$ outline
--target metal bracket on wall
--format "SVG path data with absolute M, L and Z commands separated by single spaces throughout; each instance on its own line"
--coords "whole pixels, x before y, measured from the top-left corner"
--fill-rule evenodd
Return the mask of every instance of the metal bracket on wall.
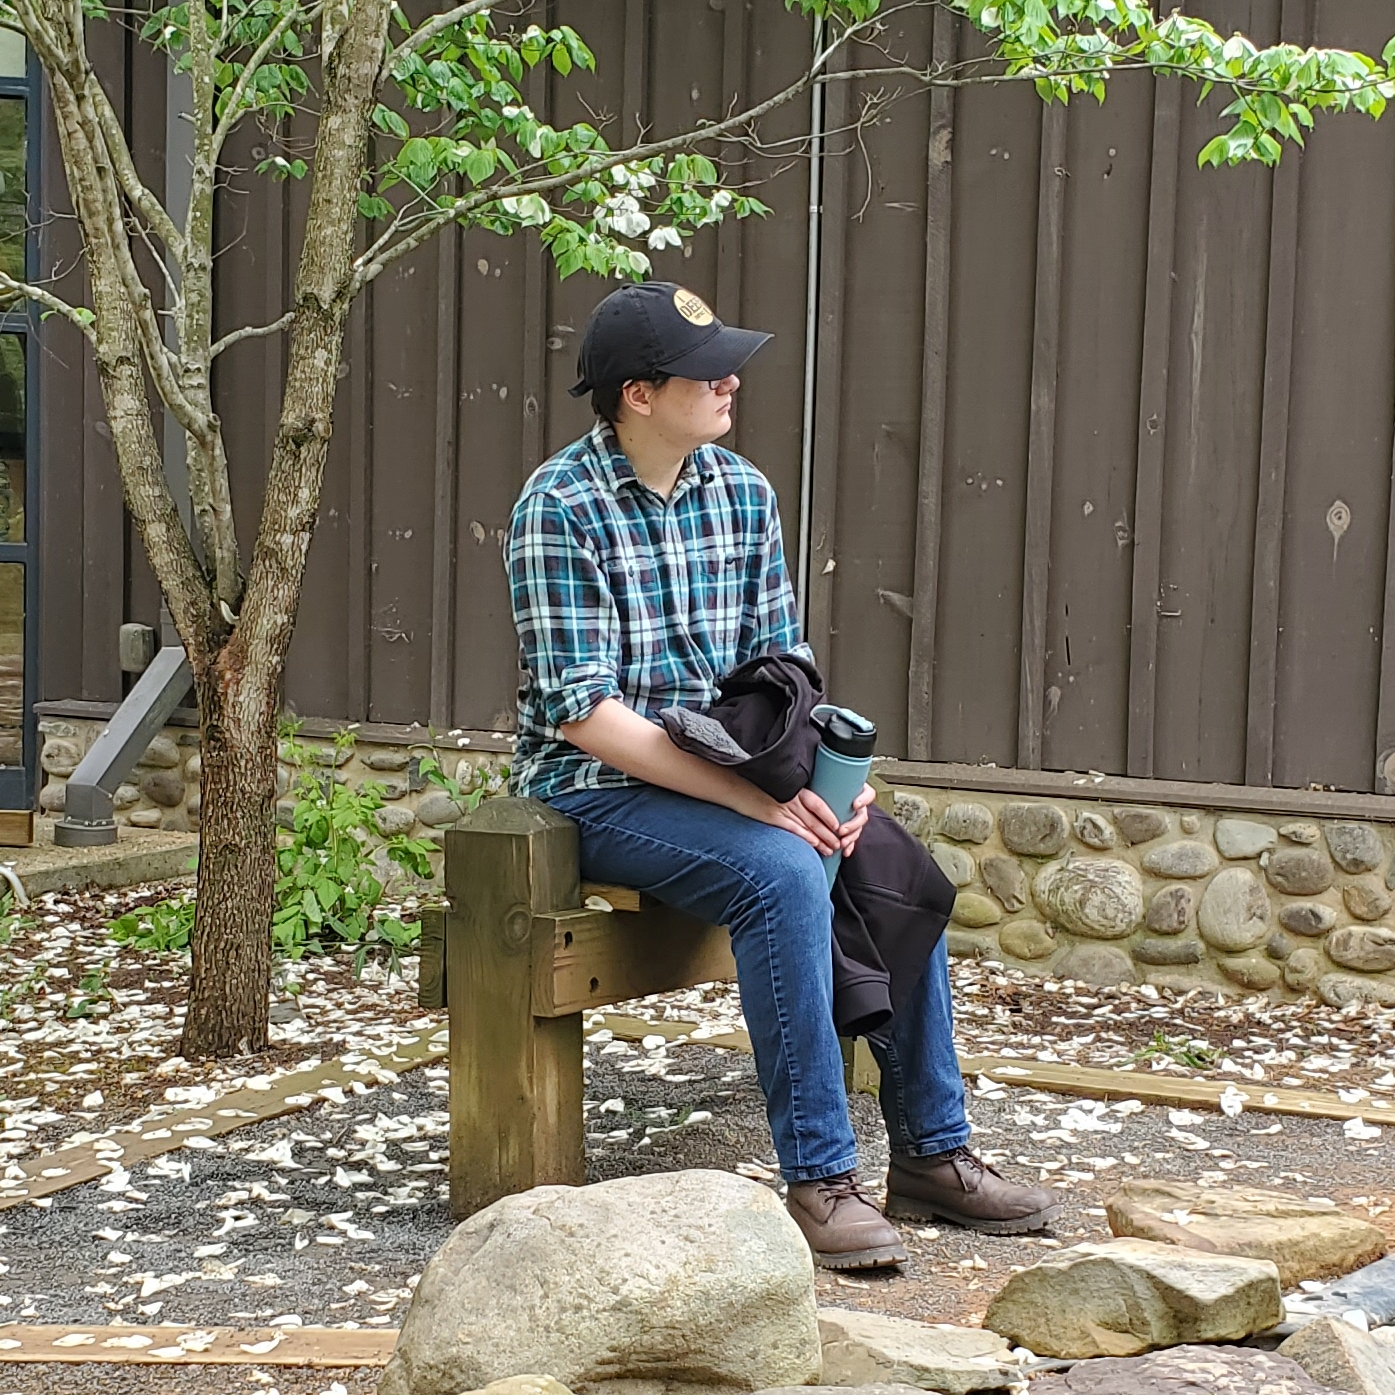
M 113 794 L 189 690 L 193 679 L 186 655 L 180 644 L 166 644 L 160 649 L 74 771 L 66 786 L 64 817 L 54 824 L 54 841 L 58 846 L 75 847 L 116 843 L 118 830 L 113 817 Z

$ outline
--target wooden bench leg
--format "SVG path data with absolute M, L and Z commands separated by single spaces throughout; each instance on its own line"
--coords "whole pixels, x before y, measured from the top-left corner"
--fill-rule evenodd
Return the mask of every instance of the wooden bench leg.
M 452 1215 L 462 1219 L 503 1196 L 546 1183 L 578 1184 L 584 1181 L 582 1026 L 580 1013 L 549 1019 L 533 1016 L 533 914 L 575 908 L 579 903 L 578 843 L 575 825 L 536 800 L 504 799 L 484 802 L 464 827 L 447 832 L 446 881 L 451 906 L 445 928 L 450 1040 L 450 1186 Z

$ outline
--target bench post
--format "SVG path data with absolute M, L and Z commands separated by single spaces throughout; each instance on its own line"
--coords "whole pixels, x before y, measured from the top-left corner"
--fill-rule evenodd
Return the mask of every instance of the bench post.
M 445 877 L 450 906 L 445 922 L 446 976 L 449 986 L 450 1138 L 449 1172 L 451 1213 L 461 1219 L 502 1197 L 545 1183 L 580 1184 L 584 1179 L 582 1019 L 580 1013 L 541 1019 L 533 1014 L 535 915 L 579 906 L 578 832 L 572 822 L 535 799 L 489 799 L 445 836 Z

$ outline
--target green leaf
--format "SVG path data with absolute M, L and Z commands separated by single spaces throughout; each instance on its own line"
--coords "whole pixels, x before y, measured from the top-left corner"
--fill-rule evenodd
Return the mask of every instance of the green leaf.
M 387 107 L 380 104 L 375 109 L 373 115 L 373 123 L 380 129 L 405 141 L 410 137 L 410 130 L 401 115 Z
M 1225 135 L 1220 135 L 1210 140 L 1197 157 L 1198 166 L 1203 168 L 1208 165 L 1215 167 L 1224 162 L 1227 156 L 1229 144 L 1229 137 Z

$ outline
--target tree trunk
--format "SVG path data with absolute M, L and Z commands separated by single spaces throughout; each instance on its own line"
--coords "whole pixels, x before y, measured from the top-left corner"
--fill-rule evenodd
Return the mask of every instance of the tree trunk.
M 261 674 L 230 669 L 227 649 L 203 675 L 196 675 L 202 743 L 200 852 L 197 882 L 197 921 L 192 939 L 192 975 L 181 1053 L 188 1058 L 245 1054 L 266 1048 L 271 951 L 270 930 L 276 877 L 275 802 L 277 723 L 276 688 Z

